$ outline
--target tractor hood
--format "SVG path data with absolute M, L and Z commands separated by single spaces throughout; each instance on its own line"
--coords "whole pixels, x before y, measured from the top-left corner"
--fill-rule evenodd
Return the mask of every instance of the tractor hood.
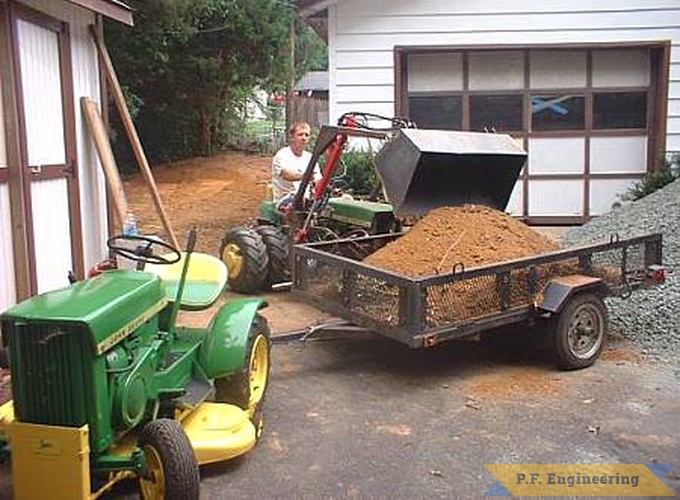
M 409 215 L 420 216 L 437 207 L 467 204 L 481 204 L 500 210 L 505 209 L 527 156 L 522 147 L 510 135 L 489 133 L 458 132 L 439 130 L 401 129 L 376 155 L 376 166 L 384 187 L 388 200 L 398 215 L 404 216 Z
M 31 298 L 5 311 L 0 317 L 2 322 L 27 323 L 77 323 L 83 325 L 91 332 L 93 347 L 100 353 L 105 351 L 111 337 L 115 335 L 115 342 L 119 341 L 162 309 L 167 303 L 160 279 L 156 275 L 138 271 L 116 270 L 106 272 L 96 277 L 76 283 L 70 287 L 45 293 Z

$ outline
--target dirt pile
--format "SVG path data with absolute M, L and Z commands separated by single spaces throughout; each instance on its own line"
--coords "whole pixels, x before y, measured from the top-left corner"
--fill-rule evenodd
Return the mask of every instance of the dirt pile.
M 456 207 L 443 207 L 433 210 L 411 228 L 405 235 L 366 258 L 365 263 L 412 277 L 417 277 L 450 272 L 456 264 L 462 263 L 466 269 L 539 254 L 559 249 L 558 244 L 504 213 L 484 206 L 472 205 L 464 205 Z

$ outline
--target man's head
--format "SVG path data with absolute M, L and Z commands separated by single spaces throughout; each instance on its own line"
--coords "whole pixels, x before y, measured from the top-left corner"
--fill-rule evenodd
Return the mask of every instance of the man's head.
M 305 122 L 297 122 L 292 124 L 289 130 L 289 145 L 295 155 L 299 156 L 302 154 L 310 140 L 311 128 L 309 124 Z

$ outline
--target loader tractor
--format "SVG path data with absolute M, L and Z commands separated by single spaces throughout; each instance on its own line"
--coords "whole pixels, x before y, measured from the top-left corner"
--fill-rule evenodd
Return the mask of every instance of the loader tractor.
M 258 313 L 266 304 L 260 299 L 238 298 L 219 307 L 206 328 L 176 326 L 179 310 L 199 311 L 212 306 L 225 288 L 229 271 L 216 257 L 193 252 L 195 231 L 190 232 L 185 253 L 149 236 L 115 236 L 107 242 L 112 253 L 137 262 L 136 269 L 111 269 L 62 289 L 35 296 L 1 314 L 2 337 L 9 354 L 13 400 L 0 407 L 0 437 L 11 455 L 13 493 L 16 499 L 67 498 L 98 498 L 123 479 L 137 478 L 143 499 L 199 498 L 199 465 L 231 459 L 252 450 L 263 428 L 262 406 L 270 370 L 270 341 L 267 320 Z
M 262 202 L 256 225 L 235 227 L 227 230 L 220 243 L 219 256 L 229 269 L 229 282 L 231 290 L 242 293 L 254 293 L 291 280 L 289 258 L 291 245 L 308 242 L 336 240 L 403 231 L 404 227 L 436 207 L 461 205 L 467 203 L 482 204 L 501 210 L 505 209 L 526 157 L 524 150 L 509 135 L 499 134 L 417 129 L 412 122 L 401 118 L 390 118 L 364 113 L 349 113 L 341 116 L 337 126 L 322 126 L 313 150 L 312 156 L 290 207 L 280 211 L 272 200 Z M 350 137 L 381 140 L 383 145 L 374 158 L 378 182 L 370 199 L 358 199 L 341 192 L 336 183 L 340 159 Z M 311 187 L 316 165 L 325 154 L 321 180 Z M 388 124 L 383 127 L 370 127 L 371 120 Z M 312 197 L 306 195 L 312 187 Z

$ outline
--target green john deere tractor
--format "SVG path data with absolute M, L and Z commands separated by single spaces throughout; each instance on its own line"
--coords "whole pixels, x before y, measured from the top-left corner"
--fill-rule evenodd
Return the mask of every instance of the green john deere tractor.
M 365 113 L 348 113 L 340 118 L 337 126 L 323 126 L 319 134 L 311 158 L 290 208 L 284 211 L 279 210 L 271 200 L 262 202 L 256 225 L 229 229 L 221 241 L 218 255 L 230 270 L 229 281 L 231 290 L 243 293 L 254 293 L 290 279 L 289 248 L 294 244 L 317 241 L 333 240 L 401 231 L 405 220 L 414 220 L 436 207 L 478 203 L 504 211 L 526 157 L 525 151 L 508 135 L 497 134 L 416 129 L 410 121 L 399 118 L 388 118 Z M 337 166 L 350 136 L 384 141 L 374 160 L 379 181 L 373 192 L 382 194 L 383 203 L 375 198 L 357 199 L 341 194 L 334 184 Z M 324 153 L 326 159 L 321 180 L 314 185 L 311 200 L 306 197 L 317 164 Z M 366 124 L 371 119 L 387 122 L 388 126 L 376 128 Z
M 143 498 L 199 498 L 199 465 L 230 459 L 252 449 L 262 431 L 262 405 L 270 370 L 270 344 L 268 322 L 257 312 L 266 305 L 263 300 L 242 298 L 220 306 L 205 329 L 175 326 L 179 310 L 203 310 L 214 304 L 226 285 L 228 271 L 222 262 L 213 256 L 193 253 L 195 234 L 192 230 L 186 252 L 180 252 L 162 241 L 142 236 L 116 236 L 107 241 L 111 252 L 138 262 L 137 269 L 111 269 L 62 289 L 35 296 L 7 310 L 0 317 L 4 341 L 9 353 L 13 400 L 0 407 L 0 437 L 11 451 L 14 498 L 22 499 L 55 498 L 97 498 L 122 479 L 138 478 Z

